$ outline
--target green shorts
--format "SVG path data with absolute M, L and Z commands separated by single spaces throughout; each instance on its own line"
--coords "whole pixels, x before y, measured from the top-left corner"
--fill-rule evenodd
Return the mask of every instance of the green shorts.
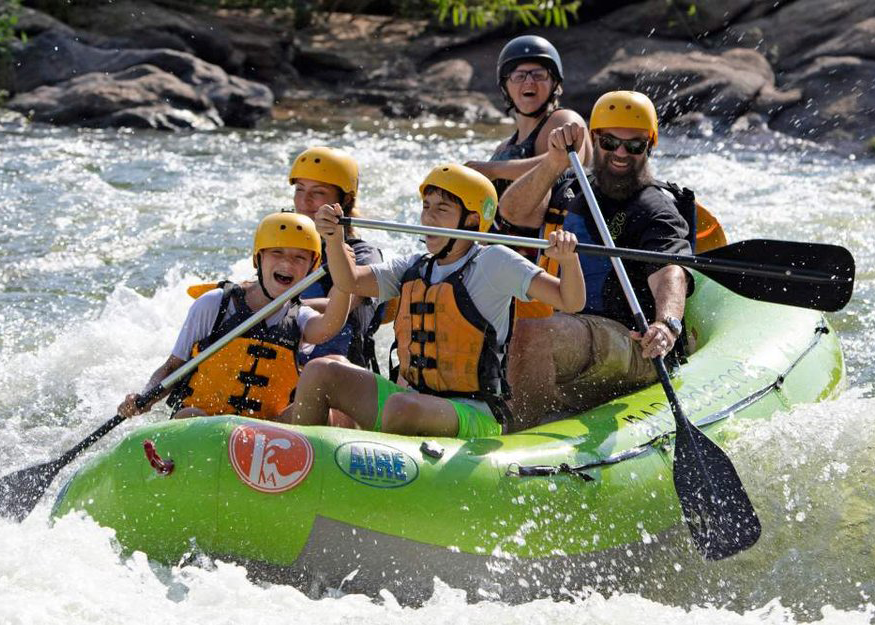
M 466 400 L 459 400 L 447 399 L 452 405 L 458 418 L 458 432 L 456 437 L 465 439 L 495 436 L 502 434 L 502 428 L 491 413 L 480 410 Z M 377 387 L 377 414 L 374 426 L 374 431 L 381 432 L 383 410 L 388 397 L 394 394 L 402 392 L 413 392 L 413 389 L 396 384 L 379 375 L 375 375 Z

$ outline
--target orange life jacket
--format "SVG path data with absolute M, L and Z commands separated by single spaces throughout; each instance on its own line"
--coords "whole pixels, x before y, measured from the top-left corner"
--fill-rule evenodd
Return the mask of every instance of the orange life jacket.
M 264 321 L 233 340 L 204 362 L 176 386 L 167 401 L 174 411 L 191 406 L 204 410 L 208 415 L 235 414 L 267 418 L 275 417 L 291 403 L 299 376 L 296 359 L 301 333 L 293 316 L 289 315 L 277 325 L 268 327 Z M 216 285 L 223 290 L 222 302 L 210 334 L 192 347 L 192 358 L 251 316 L 253 312 L 245 302 L 243 288 L 228 281 Z M 229 303 L 233 299 L 236 312 L 223 322 Z
M 550 317 L 554 311 L 553 307 L 538 300 L 533 300 L 527 302 L 521 301 L 516 301 L 516 318 L 541 318 Z M 567 211 L 549 207 L 544 217 L 544 222 L 540 229 L 540 237 L 549 240 L 550 234 L 555 231 L 561 230 Z M 541 249 L 532 250 L 530 247 L 527 257 L 549 274 L 555 276 L 559 275 L 559 263 L 554 259 L 548 258 Z
M 394 382 L 400 373 L 412 388 L 424 393 L 447 397 L 467 397 L 486 401 L 499 421 L 509 418 L 503 401 L 510 395 L 506 379 L 505 347 L 510 341 L 510 330 L 503 344 L 498 343 L 496 330 L 479 312 L 463 284 L 464 275 L 481 252 L 477 252 L 443 281 L 433 284 L 430 280 L 435 258 L 424 256 L 407 270 L 402 278 L 400 301 L 394 325 L 395 341 L 392 348 L 398 350 L 399 366 L 393 368 L 390 361 L 390 375 Z M 425 278 L 420 277 L 422 265 L 427 265 Z

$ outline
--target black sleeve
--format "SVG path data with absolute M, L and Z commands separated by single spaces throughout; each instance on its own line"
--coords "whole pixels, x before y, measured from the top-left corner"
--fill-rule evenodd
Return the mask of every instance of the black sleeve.
M 675 207 L 674 200 L 655 187 L 649 187 L 638 199 L 629 211 L 628 240 L 624 241 L 625 246 L 644 250 L 675 254 L 693 254 L 688 240 L 689 228 L 688 224 Z
M 644 250 L 671 254 L 692 255 L 693 251 L 688 239 L 689 226 L 674 204 L 674 200 L 655 187 L 650 187 L 642 195 L 640 203 L 636 203 L 636 209 L 630 217 L 629 230 L 630 240 L 626 246 Z M 649 275 L 666 265 L 645 263 L 645 274 Z M 692 292 L 693 282 L 691 274 L 687 270 L 688 297 Z

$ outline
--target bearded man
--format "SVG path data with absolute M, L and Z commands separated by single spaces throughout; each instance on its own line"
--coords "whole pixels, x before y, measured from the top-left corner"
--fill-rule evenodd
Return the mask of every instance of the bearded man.
M 624 262 L 650 328 L 643 336 L 634 331 L 633 317 L 608 258 L 579 254 L 586 284 L 586 307 L 577 314 L 557 313 L 541 319 L 518 319 L 509 353 L 509 375 L 518 429 L 529 427 L 551 414 L 570 415 L 657 381 L 651 358 L 663 356 L 670 368 L 683 359 L 686 342 L 683 321 L 685 298 L 692 294 L 693 279 L 682 266 Z M 691 191 L 653 179 L 648 160 L 659 139 L 655 105 L 642 93 L 616 90 L 601 97 L 594 106 L 589 124 L 594 150 L 591 184 L 616 246 L 675 254 L 692 254 L 695 202 Z M 550 133 L 548 157 L 508 188 L 499 205 L 502 218 L 518 227 L 541 228 L 546 215 L 565 215 L 561 227 L 574 233 L 580 243 L 602 244 L 595 222 L 568 160 L 566 145 L 578 150 L 583 141 L 585 128 L 569 122 Z

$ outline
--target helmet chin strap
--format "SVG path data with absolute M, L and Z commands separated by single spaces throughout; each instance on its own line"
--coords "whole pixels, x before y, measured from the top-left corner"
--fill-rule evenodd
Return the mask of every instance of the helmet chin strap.
M 262 269 L 260 260 L 260 256 L 257 266 L 257 274 L 259 286 L 260 286 L 263 293 L 269 300 L 273 301 L 275 298 L 269 294 L 265 286 L 264 282 Z M 310 268 L 309 273 L 318 268 L 315 259 Z M 295 298 L 294 301 L 296 301 L 300 298 Z
M 264 295 L 271 301 L 275 299 L 274 297 L 270 295 L 265 286 L 263 276 L 260 252 L 256 255 L 257 259 L 256 267 L 257 271 L 258 282 Z
M 454 238 L 450 238 L 443 248 L 438 253 L 434 255 L 433 260 L 436 261 L 445 258 L 451 251 L 457 240 Z M 467 216 L 473 211 L 469 211 L 463 208 L 459 221 L 457 225 L 456 229 L 469 229 L 464 226 Z

